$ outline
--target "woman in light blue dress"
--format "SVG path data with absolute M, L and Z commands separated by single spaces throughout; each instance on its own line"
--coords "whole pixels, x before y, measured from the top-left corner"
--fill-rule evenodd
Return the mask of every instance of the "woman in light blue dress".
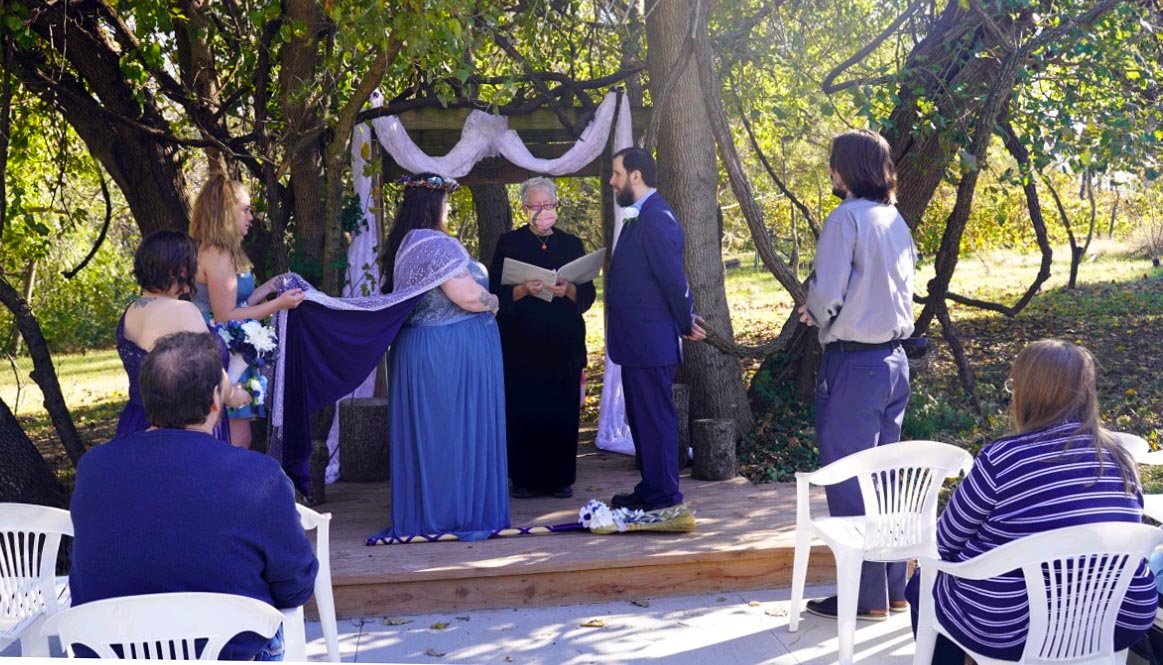
M 510 525 L 507 485 L 506 437 L 503 370 L 499 335 L 495 318 L 497 298 L 488 291 L 488 274 L 445 229 L 448 192 L 457 187 L 454 180 L 427 174 L 406 179 L 403 200 L 386 243 L 384 264 L 385 292 L 424 294 L 391 347 L 389 365 L 389 442 L 391 461 L 391 525 L 375 538 L 405 538 L 452 533 L 462 540 L 480 540 Z
M 190 226 L 190 235 L 198 245 L 198 270 L 195 290 L 190 298 L 208 320 L 220 323 L 237 320 L 261 320 L 280 310 L 297 307 L 304 297 L 300 289 L 289 290 L 268 301 L 276 292 L 278 276 L 257 287 L 250 260 L 243 249 L 242 242 L 250 227 L 253 218 L 249 194 L 242 184 L 219 174 L 209 178 L 196 199 Z M 266 416 L 262 403 L 229 410 L 231 442 L 236 446 L 249 448 L 251 443 L 250 419 Z M 261 376 L 255 367 L 248 367 L 236 381 L 245 384 L 250 378 Z

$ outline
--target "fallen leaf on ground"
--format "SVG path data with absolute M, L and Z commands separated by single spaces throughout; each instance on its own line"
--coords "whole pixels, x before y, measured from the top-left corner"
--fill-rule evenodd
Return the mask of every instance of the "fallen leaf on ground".
M 631 603 L 636 606 L 646 608 L 650 607 L 650 601 L 646 600 L 632 600 Z
M 716 602 L 720 602 L 720 603 L 728 601 L 727 600 L 727 598 L 721 596 L 716 599 Z
M 467 616 L 457 616 L 456 618 L 457 620 L 467 622 L 471 620 L 471 617 Z
M 396 626 L 408 624 L 414 621 L 410 619 L 397 618 L 391 617 L 387 617 L 382 620 L 382 624 L 386 626 Z
M 430 648 L 425 651 L 426 655 L 433 657 L 443 657 L 447 653 L 438 651 L 434 648 Z
M 777 617 L 782 617 L 787 616 L 787 610 L 781 607 L 777 607 L 768 610 L 764 613 L 768 616 Z
M 431 625 L 430 628 L 433 630 L 443 630 L 448 627 L 449 624 L 446 622 L 439 622 Z
M 599 618 L 594 618 L 596 619 L 591 619 L 580 624 L 580 627 L 595 628 L 600 628 L 605 627 L 605 621 Z
M 760 607 L 761 603 L 758 601 L 749 601 L 748 604 L 751 607 Z
M 506 661 L 504 662 L 513 662 L 513 657 L 511 656 L 506 656 L 504 660 Z

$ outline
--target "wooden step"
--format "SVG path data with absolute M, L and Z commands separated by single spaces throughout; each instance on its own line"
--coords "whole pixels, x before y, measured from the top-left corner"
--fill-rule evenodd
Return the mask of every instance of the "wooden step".
M 316 509 L 333 514 L 331 537 L 333 585 L 338 617 L 390 616 L 461 610 L 563 604 L 786 587 L 790 586 L 794 548 L 795 484 L 753 485 L 741 477 L 721 482 L 692 481 L 685 473 L 680 484 L 687 504 L 696 511 L 697 531 L 689 534 L 635 533 L 600 536 L 583 531 L 557 534 L 494 539 L 478 543 L 445 542 L 367 547 L 363 540 L 388 524 L 388 484 L 359 484 L 339 482 L 327 488 L 327 503 Z M 511 501 L 513 525 L 576 523 L 578 510 L 592 497 L 608 502 L 614 493 L 629 491 L 638 480 L 633 459 L 582 445 L 574 499 L 543 497 Z M 813 548 L 808 577 L 809 584 L 833 583 L 835 567 L 830 552 L 822 545 Z M 822 493 L 813 496 L 813 511 L 826 511 Z

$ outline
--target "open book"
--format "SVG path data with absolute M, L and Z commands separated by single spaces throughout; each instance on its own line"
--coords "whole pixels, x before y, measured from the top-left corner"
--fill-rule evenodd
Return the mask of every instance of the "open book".
M 576 284 L 581 284 L 593 281 L 599 274 L 603 266 L 606 252 L 605 247 L 570 262 L 555 271 L 508 258 L 504 261 L 501 281 L 502 285 L 511 286 L 530 281 L 541 280 L 546 286 L 555 284 L 559 281 L 566 281 Z M 535 296 L 549 303 L 553 300 L 553 294 L 544 289 Z

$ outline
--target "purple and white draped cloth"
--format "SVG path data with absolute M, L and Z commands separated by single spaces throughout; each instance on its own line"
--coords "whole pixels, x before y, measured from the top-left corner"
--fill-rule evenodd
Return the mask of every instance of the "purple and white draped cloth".
M 305 289 L 305 299 L 297 309 L 280 311 L 276 316 L 279 347 L 272 388 L 269 454 L 277 460 L 301 492 L 310 493 L 309 465 L 311 450 L 310 414 L 351 393 L 374 369 L 423 295 L 464 270 L 470 259 L 462 246 L 450 236 L 434 229 L 409 232 L 398 252 L 394 275 L 395 291 L 386 295 L 336 299 L 316 290 L 298 275 L 291 274 L 281 281 L 280 292 L 296 288 Z

